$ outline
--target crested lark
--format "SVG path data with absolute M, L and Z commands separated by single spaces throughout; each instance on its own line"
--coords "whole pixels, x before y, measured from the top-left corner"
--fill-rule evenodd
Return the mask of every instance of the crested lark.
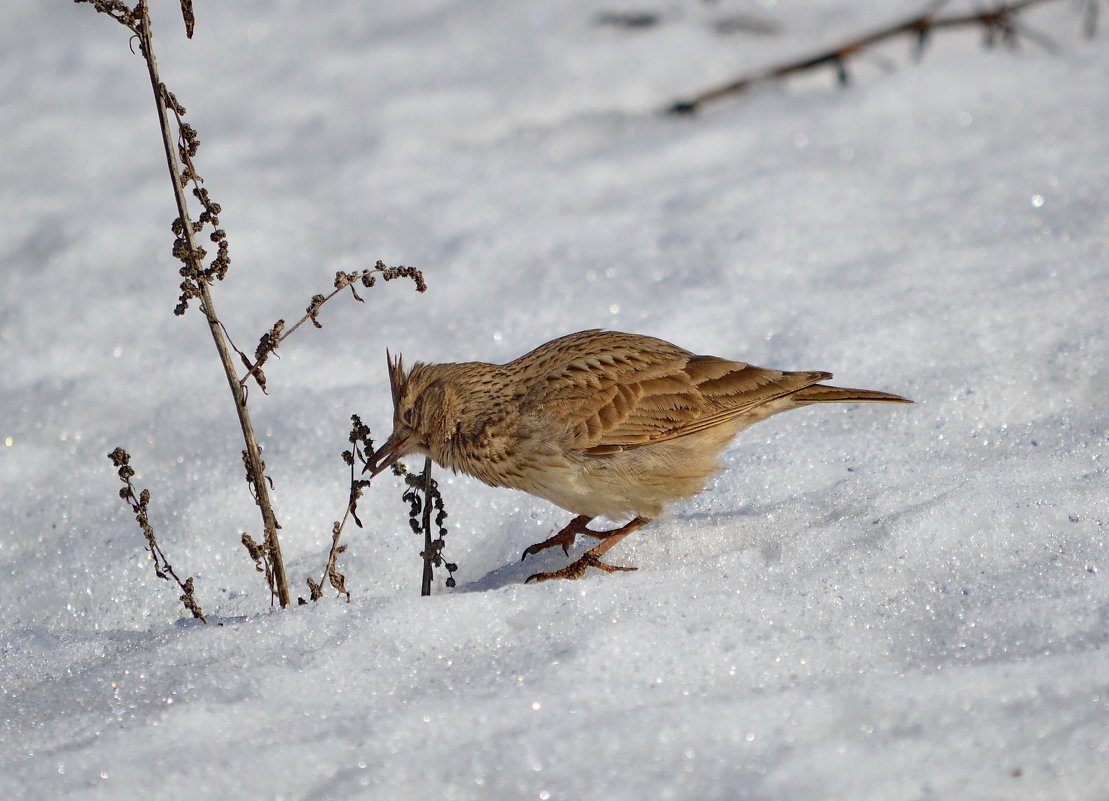
M 817 383 L 833 376 L 819 371 L 785 372 L 694 353 L 664 341 L 643 335 L 591 330 L 559 337 L 508 363 L 415 364 L 406 372 L 401 359 L 387 358 L 394 409 L 394 432 L 370 460 L 374 476 L 408 453 L 425 454 L 442 466 L 471 475 L 492 486 L 515 488 L 543 498 L 577 515 L 561 532 L 524 550 L 524 557 L 558 544 L 566 553 L 579 533 L 602 541 L 564 569 L 530 576 L 528 580 L 578 579 L 590 566 L 609 571 L 635 569 L 602 563 L 599 558 L 621 539 L 659 515 L 666 505 L 702 491 L 706 478 L 720 467 L 717 455 L 738 432 L 774 414 L 816 402 L 912 402 L 885 392 L 833 387 Z M 630 523 L 611 531 L 594 531 L 586 525 L 598 515 L 616 520 L 632 516 Z

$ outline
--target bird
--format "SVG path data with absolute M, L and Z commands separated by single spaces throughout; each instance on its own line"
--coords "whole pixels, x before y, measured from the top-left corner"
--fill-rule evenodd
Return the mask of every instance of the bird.
M 386 356 L 393 407 L 393 430 L 386 442 L 371 455 L 364 471 L 375 476 L 409 454 L 423 454 L 445 469 L 469 475 L 491 486 L 516 489 L 544 499 L 575 515 L 557 534 L 524 550 L 522 559 L 559 545 L 567 556 L 578 534 L 601 540 L 566 568 L 530 575 L 524 582 L 580 578 L 591 567 L 610 573 L 637 569 L 601 561 L 614 545 L 661 514 L 666 506 L 700 493 L 708 477 L 721 468 L 719 454 L 739 432 L 772 415 L 812 404 L 839 402 L 913 403 L 900 395 L 877 391 L 823 385 L 833 374 L 822 371 L 782 371 L 692 352 L 669 342 L 645 335 L 593 329 L 558 337 L 505 364 L 477 362 L 435 364 L 416 362 L 407 370 L 402 357 Z M 587 525 L 596 517 L 630 521 L 612 530 L 595 530 Z

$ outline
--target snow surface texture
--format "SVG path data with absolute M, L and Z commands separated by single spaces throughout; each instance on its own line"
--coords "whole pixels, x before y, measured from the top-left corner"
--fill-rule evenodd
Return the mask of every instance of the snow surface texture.
M 901 41 L 859 61 L 845 92 L 826 73 L 790 81 L 688 120 L 657 113 L 679 95 L 848 37 L 919 8 L 913 2 L 660 2 L 660 25 L 630 32 L 596 24 L 597 2 L 197 2 L 196 40 L 185 41 L 176 3 L 159 3 L 154 24 L 161 71 L 202 137 L 198 166 L 224 213 L 234 266 L 214 296 L 236 343 L 248 349 L 278 316 L 293 320 L 336 271 L 386 262 L 424 268 L 428 294 L 399 281 L 326 306 L 323 331 L 299 331 L 268 368 L 270 395 L 253 394 L 295 593 L 321 571 L 348 477 L 339 457 L 353 412 L 384 438 L 391 422 L 383 351 L 431 361 L 506 360 L 565 332 L 598 326 L 657 335 L 698 351 L 789 369 L 830 369 L 840 384 L 906 393 L 915 407 L 827 406 L 780 415 L 741 435 L 709 490 L 619 545 L 609 556 L 639 572 L 523 586 L 525 576 L 566 563 L 557 549 L 520 563 L 522 548 L 555 532 L 569 515 L 534 498 L 441 474 L 459 587 L 418 598 L 419 554 L 394 477 L 374 482 L 340 564 L 354 597 L 276 612 L 238 537 L 260 527 L 242 478 L 236 420 L 200 315 L 172 316 L 179 278 L 169 251 L 173 210 L 145 71 L 120 25 L 72 3 L 5 0 L 2 12 L 0 297 L 2 506 L 0 510 L 0 797 L 47 799 L 927 799 L 1109 799 L 1109 557 L 1107 546 L 1109 63 L 1105 31 L 1086 41 L 1072 3 L 1052 4 L 1026 18 L 1061 44 L 1059 52 L 983 50 L 978 32 L 944 32 L 917 66 Z M 156 579 L 106 453 L 119 444 L 131 450 L 161 543 L 218 627 L 185 620 L 174 586 Z M 712 23 L 739 12 L 777 29 L 720 36 Z

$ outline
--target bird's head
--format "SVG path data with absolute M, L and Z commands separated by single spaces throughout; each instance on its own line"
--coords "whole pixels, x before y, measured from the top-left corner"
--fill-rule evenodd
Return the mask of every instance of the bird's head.
M 394 358 L 387 352 L 387 362 L 394 412 L 392 433 L 386 443 L 374 453 L 366 469 L 373 476 L 387 469 L 404 456 L 417 453 L 438 457 L 438 445 L 449 437 L 452 430 L 453 393 L 449 385 L 447 365 L 430 365 L 416 362 L 409 371 L 405 369 L 402 357 Z

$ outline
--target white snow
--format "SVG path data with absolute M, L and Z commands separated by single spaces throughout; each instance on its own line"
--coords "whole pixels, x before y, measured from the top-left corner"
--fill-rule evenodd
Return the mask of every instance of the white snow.
M 983 50 L 978 32 L 944 32 L 917 65 L 902 41 L 860 58 L 843 92 L 822 72 L 680 119 L 658 113 L 677 96 L 844 39 L 919 8 L 918 2 L 525 2 L 474 0 L 196 3 L 196 39 L 185 41 L 176 2 L 155 4 L 159 66 L 203 141 L 197 160 L 231 239 L 232 271 L 215 298 L 235 342 L 248 351 L 276 318 L 294 319 L 337 271 L 385 262 L 422 267 L 431 289 L 422 297 L 401 281 L 327 304 L 321 330 L 298 331 L 268 368 L 270 395 L 250 399 L 265 445 L 294 593 L 321 572 L 349 477 L 339 457 L 354 412 L 383 440 L 391 423 L 384 349 L 418 360 L 507 360 L 559 334 L 594 326 L 654 334 L 694 350 L 775 367 L 835 371 L 836 383 L 905 393 L 915 407 L 827 406 L 777 416 L 740 436 L 711 488 L 613 549 L 610 558 L 639 572 L 523 586 L 524 577 L 566 563 L 557 549 L 520 563 L 520 551 L 564 525 L 568 514 L 534 498 L 440 473 L 459 587 L 418 598 L 420 539 L 410 533 L 396 478 L 376 480 L 339 564 L 354 597 L 276 611 L 238 540 L 260 524 L 243 479 L 233 408 L 201 316 L 173 317 L 180 279 L 170 252 L 173 210 L 145 71 L 122 27 L 82 5 L 5 0 L 0 101 L 0 336 L 4 389 L 0 396 L 0 797 L 47 799 L 848 799 L 1109 799 L 1109 331 L 1109 56 L 1105 29 L 1085 40 L 1075 4 L 1051 3 L 1025 18 L 1059 49 Z M 216 625 L 195 625 L 153 570 L 106 453 L 119 444 L 130 450 L 162 545 Z M 657 10 L 659 26 L 628 32 L 594 24 L 598 10 Z M 779 26 L 779 34 L 718 36 L 711 23 L 736 12 Z

